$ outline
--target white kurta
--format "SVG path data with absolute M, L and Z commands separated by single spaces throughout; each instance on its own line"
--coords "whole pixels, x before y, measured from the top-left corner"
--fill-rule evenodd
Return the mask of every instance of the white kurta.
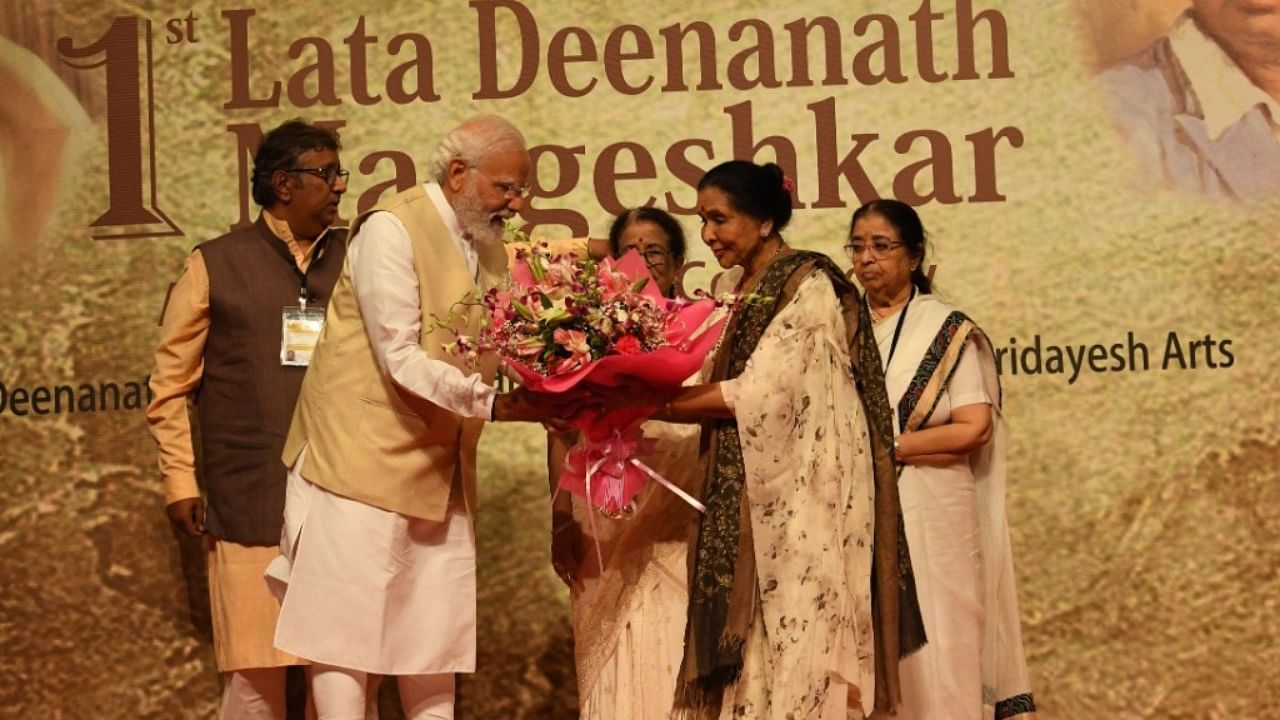
M 282 554 L 268 570 L 268 577 L 287 584 L 275 633 L 275 647 L 318 663 L 386 675 L 473 672 L 475 668 L 476 604 L 475 548 L 472 524 L 457 492 L 444 522 L 412 518 L 337 495 L 304 480 L 306 450 L 289 473 Z
M 472 523 L 459 492 L 452 494 L 448 515 L 442 523 L 412 518 L 336 495 L 305 480 L 305 449 L 290 472 L 280 555 L 267 569 L 268 582 L 283 600 L 274 642 L 277 647 L 312 661 L 381 674 L 414 674 L 474 671 L 476 622 L 475 547 Z M 417 283 L 431 281 L 415 274 L 411 241 L 402 223 L 390 213 L 376 213 L 362 225 L 346 256 L 356 297 L 378 365 L 401 388 L 464 417 L 488 417 L 495 392 L 475 375 L 466 375 L 454 366 L 428 357 L 418 344 L 422 317 Z M 473 275 L 478 272 L 477 254 L 463 237 L 456 217 L 437 184 L 425 187 Z

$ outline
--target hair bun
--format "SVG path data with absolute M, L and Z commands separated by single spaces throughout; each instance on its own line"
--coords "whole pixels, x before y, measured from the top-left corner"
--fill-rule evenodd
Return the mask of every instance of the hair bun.
M 730 160 L 713 167 L 699 180 L 698 190 L 713 186 L 726 194 L 734 208 L 760 220 L 771 220 L 773 232 L 780 232 L 790 221 L 792 214 L 793 196 L 787 185 L 789 179 L 780 165 L 774 162 L 759 164 L 746 160 Z

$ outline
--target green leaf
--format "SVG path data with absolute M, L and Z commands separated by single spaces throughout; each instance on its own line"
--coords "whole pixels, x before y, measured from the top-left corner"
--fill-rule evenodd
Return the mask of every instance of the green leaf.
M 536 321 L 536 315 L 528 307 L 518 300 L 512 299 L 512 305 L 523 319 L 530 321 Z

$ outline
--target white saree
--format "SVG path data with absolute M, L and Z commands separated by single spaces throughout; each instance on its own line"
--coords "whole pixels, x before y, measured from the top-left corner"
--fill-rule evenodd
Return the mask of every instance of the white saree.
M 1001 394 L 991 344 L 969 319 L 931 294 L 917 295 L 902 312 L 881 320 L 874 329 L 885 367 L 887 392 L 894 407 L 895 429 L 908 431 L 949 423 L 953 408 L 982 403 L 992 405 L 993 439 L 964 460 L 947 466 L 904 466 L 899 484 L 907 536 L 928 643 L 901 663 L 903 702 L 897 713 L 902 720 L 1033 718 L 1035 709 L 1025 665 L 1005 505 L 1007 433 L 1001 412 Z M 888 356 L 901 318 L 901 330 L 896 349 Z
M 617 520 L 594 518 L 605 569 L 601 573 L 585 504 L 574 497 L 574 515 L 581 529 L 584 558 L 579 572 L 581 588 L 571 591 L 572 613 L 580 710 L 582 720 L 662 720 L 670 716 L 682 654 L 688 599 L 687 559 L 689 538 L 696 529 L 697 511 L 669 490 L 652 481 L 638 496 L 638 509 L 633 517 Z M 698 425 L 678 425 L 650 421 L 643 426 L 646 437 L 655 439 L 653 450 L 639 456 L 643 462 L 678 487 L 688 490 L 701 470 L 698 460 Z

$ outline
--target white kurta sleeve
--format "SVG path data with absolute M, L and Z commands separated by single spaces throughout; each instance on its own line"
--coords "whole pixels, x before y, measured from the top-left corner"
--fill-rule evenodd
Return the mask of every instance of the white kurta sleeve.
M 466 375 L 454 365 L 430 358 L 419 344 L 420 333 L 423 321 L 418 277 L 415 271 L 411 240 L 403 224 L 392 213 L 380 212 L 371 216 L 361 227 L 349 250 L 348 255 L 354 292 L 375 357 L 381 369 L 400 387 L 445 409 L 465 417 L 489 418 L 495 390 L 477 373 Z
M 951 409 L 976 404 L 992 404 L 992 399 L 986 391 L 978 348 L 974 347 L 974 340 L 966 340 L 966 346 L 956 366 L 947 389 L 948 397 Z

